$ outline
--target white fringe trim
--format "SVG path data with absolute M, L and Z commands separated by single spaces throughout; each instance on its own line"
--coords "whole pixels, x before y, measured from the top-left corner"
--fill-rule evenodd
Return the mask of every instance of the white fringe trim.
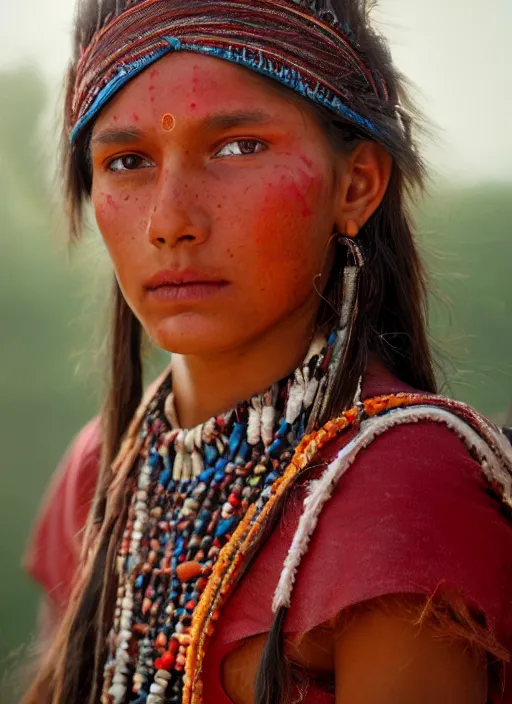
M 369 446 L 374 439 L 392 427 L 413 422 L 432 421 L 444 424 L 456 434 L 479 459 L 484 473 L 488 479 L 499 483 L 503 490 L 503 501 L 512 507 L 511 487 L 512 477 L 512 450 L 505 447 L 503 438 L 497 438 L 500 445 L 506 452 L 509 468 L 502 466 L 489 446 L 467 423 L 448 410 L 432 406 L 417 406 L 395 409 L 384 415 L 362 421 L 359 434 L 343 448 L 325 470 L 320 478 L 309 483 L 304 505 L 304 509 L 287 555 L 274 596 L 272 607 L 274 614 L 281 607 L 289 608 L 291 604 L 291 595 L 300 563 L 308 548 L 323 507 L 332 494 L 337 483 L 354 462 L 359 452 Z M 499 436 L 496 432 L 492 431 L 493 436 Z

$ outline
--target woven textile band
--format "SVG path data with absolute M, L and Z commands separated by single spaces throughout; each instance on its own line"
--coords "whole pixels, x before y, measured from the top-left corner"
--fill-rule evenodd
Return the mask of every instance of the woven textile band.
M 343 76 L 350 75 L 359 96 L 371 96 L 375 103 L 385 103 L 388 99 L 387 90 L 379 74 L 366 66 L 348 29 L 338 25 L 336 21 L 331 25 L 319 19 L 309 10 L 288 0 L 222 0 L 212 3 L 207 0 L 182 0 L 178 6 L 168 0 L 146 0 L 131 6 L 109 22 L 95 36 L 79 60 L 68 128 L 72 143 L 112 96 L 136 75 L 167 53 L 174 51 L 192 51 L 230 61 L 276 80 L 316 103 L 333 111 L 347 121 L 373 136 L 380 136 L 377 127 L 350 107 L 351 98 L 343 89 Z

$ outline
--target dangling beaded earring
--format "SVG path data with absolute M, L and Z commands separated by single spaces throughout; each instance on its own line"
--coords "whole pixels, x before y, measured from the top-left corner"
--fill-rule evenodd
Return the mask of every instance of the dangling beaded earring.
M 322 382 L 323 386 L 317 396 L 316 402 L 310 417 L 307 432 L 312 431 L 318 419 L 322 418 L 325 411 L 329 406 L 338 372 L 345 362 L 352 340 L 355 322 L 358 312 L 358 294 L 360 273 L 364 263 L 364 258 L 360 247 L 355 239 L 360 231 L 356 221 L 350 219 L 345 226 L 345 234 L 335 233 L 337 242 L 347 247 L 349 251 L 346 264 L 343 271 L 342 284 L 342 297 L 336 334 L 336 339 L 333 346 L 327 373 Z M 353 406 L 360 401 L 361 378 L 358 384 Z

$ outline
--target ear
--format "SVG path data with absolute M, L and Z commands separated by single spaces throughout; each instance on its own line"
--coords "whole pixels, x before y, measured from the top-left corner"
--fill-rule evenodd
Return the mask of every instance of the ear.
M 346 161 L 343 174 L 340 179 L 337 199 L 338 203 L 336 223 L 339 232 L 348 236 L 354 237 L 380 205 L 389 183 L 392 167 L 392 158 L 381 145 L 371 141 L 363 141 L 355 148 Z

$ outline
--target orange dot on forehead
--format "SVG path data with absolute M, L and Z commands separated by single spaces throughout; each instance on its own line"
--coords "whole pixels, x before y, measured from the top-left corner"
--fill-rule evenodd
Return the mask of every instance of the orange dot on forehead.
M 175 126 L 175 118 L 170 114 L 168 113 L 163 115 L 162 120 L 162 128 L 167 131 L 171 131 Z

